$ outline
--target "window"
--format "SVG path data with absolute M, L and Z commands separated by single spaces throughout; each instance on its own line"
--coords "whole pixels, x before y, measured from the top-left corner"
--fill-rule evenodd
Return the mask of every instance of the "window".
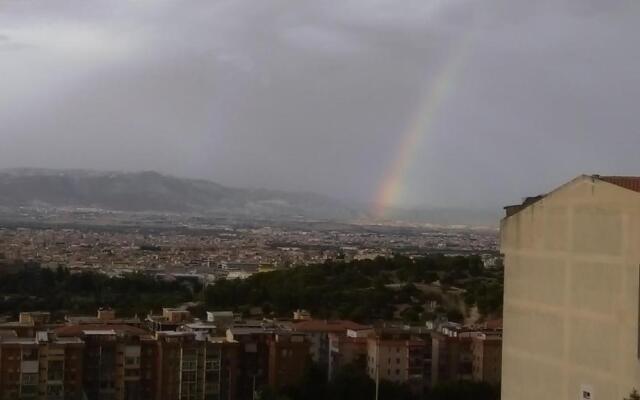
M 38 360 L 38 351 L 37 349 L 23 348 L 22 351 L 22 360 L 27 361 L 34 361 Z M 12 357 L 9 358 L 12 359 Z
M 38 383 L 38 374 L 36 373 L 23 373 L 21 379 L 22 385 L 37 385 Z
M 218 372 L 210 371 L 206 371 L 205 374 L 205 379 L 207 382 L 214 381 L 218 380 L 219 377 Z
M 183 382 L 194 382 L 196 379 L 196 372 L 192 371 L 194 372 L 183 372 L 182 377 Z
M 24 396 L 31 396 L 36 395 L 38 390 L 38 386 L 36 385 L 31 385 L 27 386 L 22 386 L 21 389 L 21 394 Z M 6 398 L 10 398 L 12 397 L 8 397 Z
M 47 386 L 47 395 L 50 397 L 62 397 L 63 393 L 63 386 L 61 385 L 51 385 Z
M 131 357 L 127 356 L 126 358 L 125 356 L 125 365 L 129 366 L 134 365 L 139 365 L 140 361 L 140 358 L 138 357 Z
M 47 379 L 50 381 L 62 381 L 64 377 L 64 362 L 61 360 L 56 360 L 52 361 L 49 361 L 48 365 L 47 374 Z
M 221 367 L 220 366 L 219 360 L 207 360 L 206 363 L 206 370 L 217 370 Z
M 182 364 L 182 369 L 185 370 L 195 370 L 197 367 L 197 363 L 196 361 L 188 360 L 184 360 Z

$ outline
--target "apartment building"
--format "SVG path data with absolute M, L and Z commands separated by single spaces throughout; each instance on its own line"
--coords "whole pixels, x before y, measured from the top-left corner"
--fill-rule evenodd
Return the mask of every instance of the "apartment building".
M 303 334 L 290 333 L 278 333 L 269 339 L 269 359 L 268 382 L 270 387 L 278 389 L 292 386 L 301 381 L 307 365 L 307 359 L 309 356 L 309 343 L 305 339 Z
M 141 399 L 142 392 L 141 379 L 141 346 L 139 337 L 125 334 L 119 331 L 106 329 L 107 330 L 84 330 L 80 336 L 85 345 L 84 360 L 85 368 L 83 384 L 86 393 L 89 398 L 99 400 L 134 400 Z
M 150 334 L 145 330 L 131 325 L 96 323 L 98 324 L 67 325 L 56 328 L 54 331 L 57 336 L 67 338 L 74 338 L 84 342 L 83 361 L 84 365 L 83 386 L 88 398 L 99 400 L 133 400 L 142 399 L 144 394 L 143 375 L 148 375 L 141 362 L 142 356 L 142 338 Z
M 78 400 L 82 398 L 83 356 L 84 344 L 79 338 L 59 338 L 53 334 L 45 332 L 38 332 L 34 338 L 10 337 L 3 337 L 0 343 L 0 399 L 5 400 L 27 399 L 32 400 Z
M 155 377 L 155 400 L 212 400 L 235 399 L 238 373 L 238 346 L 221 338 L 208 338 L 204 339 L 191 332 L 171 332 L 165 331 L 156 333 L 155 342 L 156 346 L 155 369 L 157 373 Z
M 473 335 L 471 343 L 472 363 L 472 370 L 473 380 L 477 382 L 485 382 L 493 384 L 497 384 L 501 382 L 502 350 L 502 332 L 478 332 Z
M 269 347 L 268 340 L 271 336 L 276 334 L 277 328 L 256 323 L 235 327 L 228 328 L 226 337 L 228 341 L 238 343 L 239 349 L 239 363 L 238 386 L 237 398 L 241 400 L 246 400 L 253 399 L 255 391 L 267 386 L 268 382 L 269 358 Z
M 37 331 L 46 331 L 50 326 L 50 312 L 21 312 L 18 321 L 8 322 L 0 324 L 0 330 L 14 331 L 19 337 L 34 337 Z
M 128 400 L 210 400 L 235 399 L 238 362 L 237 351 L 237 344 L 199 332 L 187 331 L 161 331 L 154 333 L 133 326 L 121 325 L 87 324 L 63 326 L 57 329 L 59 335 L 67 337 L 76 337 L 84 343 L 84 372 L 83 387 L 89 399 Z
M 329 341 L 328 374 L 329 381 L 334 378 L 337 371 L 347 365 L 354 364 L 361 364 L 365 366 L 367 362 L 368 348 L 368 336 L 373 333 L 373 329 L 355 330 L 349 329 L 345 335 L 338 333 L 330 333 L 328 337 Z
M 466 328 L 454 323 L 447 323 L 442 326 L 432 334 L 432 356 L 431 385 L 435 385 L 439 383 L 473 379 L 473 366 L 472 341 L 473 336 L 478 332 L 472 328 Z
M 232 400 L 237 399 L 239 367 L 240 363 L 239 352 L 239 347 L 237 343 L 229 342 L 224 338 L 209 338 L 205 344 L 206 348 L 205 363 L 205 395 L 204 400 Z
M 408 332 L 392 329 L 388 330 L 378 330 L 375 334 L 371 334 L 367 340 L 367 373 L 374 380 L 384 380 L 395 383 L 407 384 L 414 393 L 422 393 L 427 385 L 425 377 L 425 366 L 428 359 L 428 342 Z
M 502 379 L 502 400 L 552 399 L 557 400 L 616 400 L 626 398 L 634 387 L 640 388 L 639 286 L 640 250 L 640 177 L 580 176 L 545 195 L 528 198 L 521 204 L 506 207 L 506 215 L 501 224 L 501 249 L 505 256 L 504 337 Z
M 105 310 L 97 317 L 67 317 L 67 323 L 62 325 L 43 324 L 54 329 L 50 334 L 39 333 L 33 338 L 19 338 L 14 331 L 0 331 L 0 393 L 8 394 L 0 400 L 57 398 L 59 392 L 64 394 L 59 400 L 74 400 L 75 390 L 93 400 L 249 400 L 267 386 L 277 389 L 295 385 L 300 382 L 308 362 L 319 351 L 324 352 L 326 335 L 326 354 L 318 357 L 327 359 L 329 380 L 333 377 L 336 370 L 348 364 L 360 365 L 372 379 L 407 384 L 416 395 L 422 393 L 434 383 L 467 379 L 495 382 L 499 380 L 500 341 L 498 332 L 480 331 L 443 322 L 433 329 L 404 326 L 371 328 L 347 321 L 328 321 L 306 320 L 295 329 L 289 322 L 230 320 L 232 314 L 226 313 L 209 321 L 193 320 L 188 313 L 166 309 L 156 332 L 138 327 L 142 323 L 134 317 L 130 326 L 110 310 Z M 219 337 L 220 329 L 229 325 L 225 337 Z M 34 326 L 23 316 L 24 326 Z M 169 325 L 176 325 L 176 330 L 164 330 Z M 60 380 L 60 368 L 64 369 L 62 386 Z M 63 364 L 54 363 L 64 358 Z
M 297 332 L 304 333 L 307 337 L 310 344 L 310 352 L 313 362 L 319 364 L 325 368 L 328 368 L 329 346 L 329 334 L 346 335 L 347 330 L 359 330 L 366 329 L 367 327 L 351 321 L 343 320 L 330 320 L 304 319 L 293 324 L 292 329 Z

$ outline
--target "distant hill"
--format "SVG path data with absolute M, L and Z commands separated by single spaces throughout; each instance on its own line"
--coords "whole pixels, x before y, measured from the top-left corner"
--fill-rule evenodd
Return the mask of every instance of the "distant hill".
M 426 223 L 442 225 L 496 226 L 501 215 L 494 211 L 459 209 L 430 208 L 418 209 L 388 209 L 382 221 L 369 214 L 371 207 L 364 204 L 345 202 L 312 193 L 297 193 L 259 189 L 243 189 L 224 186 L 210 181 L 180 178 L 153 172 L 109 172 L 86 170 L 22 169 L 0 169 L 0 211 L 11 214 L 20 207 L 29 207 L 43 209 L 70 209 L 87 208 L 111 211 L 190 214 L 273 219 L 313 219 L 346 222 L 361 221 L 391 223 L 402 221 L 421 224 Z
M 342 202 L 312 193 L 295 193 L 257 189 L 242 189 L 227 187 L 210 181 L 178 178 L 153 172 L 102 172 L 82 170 L 9 169 L 0 171 L 0 207 L 11 209 L 22 207 L 57 208 L 92 208 L 130 212 L 157 212 L 215 214 L 268 217 L 295 217 L 348 220 L 359 217 L 358 211 Z

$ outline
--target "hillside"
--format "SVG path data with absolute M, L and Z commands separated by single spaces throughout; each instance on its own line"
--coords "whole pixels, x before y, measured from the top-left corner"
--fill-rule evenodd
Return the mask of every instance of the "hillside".
M 10 169 L 0 171 L 0 207 L 15 209 L 20 207 L 57 208 L 92 208 L 130 212 L 156 212 L 216 214 L 269 217 L 298 217 L 332 219 L 349 219 L 357 217 L 356 211 L 340 202 L 320 195 L 308 193 L 294 193 L 257 189 L 241 189 L 228 187 L 209 181 L 179 178 L 152 172 L 101 172 L 81 170 Z

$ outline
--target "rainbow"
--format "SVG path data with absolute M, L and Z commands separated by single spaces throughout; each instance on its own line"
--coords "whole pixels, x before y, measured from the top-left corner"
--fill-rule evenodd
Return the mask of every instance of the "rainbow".
M 420 144 L 429 133 L 437 114 L 439 108 L 450 91 L 468 54 L 472 35 L 470 30 L 457 43 L 450 52 L 449 57 L 438 72 L 431 86 L 425 92 L 413 117 L 407 127 L 406 131 L 402 134 L 392 162 L 384 174 L 375 196 L 373 211 L 374 217 L 383 218 L 387 210 L 401 199 L 405 188 L 406 177 L 416 156 Z

